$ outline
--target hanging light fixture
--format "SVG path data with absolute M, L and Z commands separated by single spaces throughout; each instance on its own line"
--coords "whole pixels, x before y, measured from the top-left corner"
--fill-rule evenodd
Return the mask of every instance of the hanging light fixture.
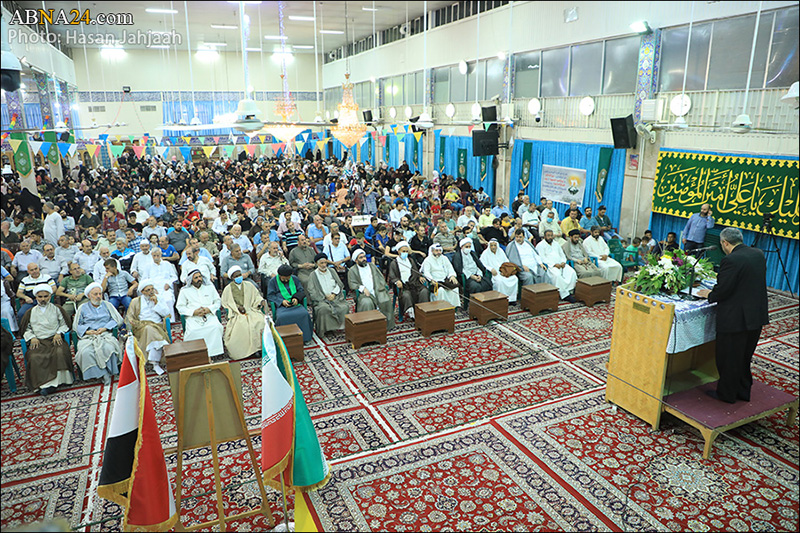
M 366 134 L 367 128 L 366 124 L 360 123 L 358 116 L 359 107 L 355 102 L 353 95 L 353 84 L 349 81 L 350 73 L 350 60 L 349 52 L 346 56 L 346 66 L 345 81 L 342 85 L 342 101 L 338 106 L 338 123 L 331 131 L 333 136 L 349 149 L 357 143 Z M 347 20 L 347 2 L 345 2 L 345 35 L 347 36 L 348 23 Z
M 278 3 L 279 11 L 279 26 L 281 46 L 280 59 L 281 57 L 281 73 L 282 87 L 283 91 L 281 97 L 276 100 L 275 107 L 275 114 L 282 119 L 282 124 L 270 126 L 267 130 L 272 136 L 284 142 L 288 143 L 294 140 L 298 134 L 302 131 L 302 127 L 290 122 L 297 109 L 296 103 L 289 90 L 286 74 L 287 53 L 286 52 L 286 41 L 283 12 L 285 4 L 282 1 Z

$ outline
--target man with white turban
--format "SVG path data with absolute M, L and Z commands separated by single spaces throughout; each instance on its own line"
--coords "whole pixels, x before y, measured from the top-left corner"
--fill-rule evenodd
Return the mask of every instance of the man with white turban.
M 63 334 L 69 330 L 66 314 L 61 307 L 50 302 L 53 291 L 49 284 L 39 284 L 32 289 L 37 304 L 23 315 L 20 324 L 20 330 L 28 347 L 25 357 L 27 361 L 26 386 L 31 390 L 39 388 L 42 395 L 50 394 L 61 384 L 69 384 L 73 383 L 72 370 L 72 360 L 68 343 L 63 339 Z
M 429 247 L 428 255 L 421 265 L 421 271 L 424 277 L 433 283 L 433 301 L 438 301 L 442 300 L 446 301 L 455 307 L 461 307 L 457 278 L 455 270 L 450 262 L 443 254 L 443 247 L 437 243 Z
M 412 250 L 409 241 L 402 241 L 393 248 L 399 255 L 389 264 L 388 277 L 389 283 L 395 286 L 399 291 L 399 311 L 401 316 L 408 315 L 410 319 L 414 320 L 414 304 L 429 301 L 429 293 L 427 287 L 422 283 L 418 264 L 411 254 Z
M 216 315 L 221 303 L 220 296 L 200 269 L 195 269 L 186 273 L 186 278 L 189 283 L 180 290 L 177 303 L 178 312 L 185 316 L 186 330 L 184 334 L 184 341 L 200 339 L 204 339 L 209 357 L 223 355 L 223 327 Z
M 349 307 L 345 300 L 343 285 L 339 277 L 332 269 L 328 268 L 328 259 L 324 253 L 319 253 L 313 258 L 317 268 L 309 275 L 307 289 L 308 295 L 313 307 L 313 314 L 316 332 L 321 338 L 329 331 L 344 329 L 344 317 L 349 312 Z
M 152 262 L 144 271 L 143 276 L 153 282 L 160 299 L 164 299 L 171 310 L 171 318 L 173 322 L 177 319 L 174 307 L 175 303 L 174 284 L 178 279 L 177 272 L 175 266 L 171 263 L 162 259 L 162 253 L 160 247 L 155 247 L 150 254 L 152 257 Z
M 78 343 L 76 353 L 76 361 L 81 369 L 84 379 L 102 378 L 105 384 L 110 384 L 113 375 L 119 374 L 119 359 L 122 349 L 118 340 L 112 332 L 113 328 L 122 325 L 123 319 L 111 303 L 103 300 L 103 289 L 100 283 L 94 282 L 86 287 L 84 292 L 89 301 L 79 307 L 73 320 L 73 329 L 78 335 Z
M 458 277 L 464 276 L 464 295 L 467 299 L 467 305 L 470 294 L 488 291 L 491 290 L 492 285 L 489 272 L 480 260 L 477 254 L 473 248 L 473 239 L 465 237 L 460 240 L 459 245 L 460 251 L 456 252 L 452 260 L 453 267 Z
M 349 270 L 347 276 L 349 285 L 356 294 L 356 311 L 360 312 L 378 309 L 387 318 L 387 330 L 394 326 L 394 303 L 386 285 L 384 276 L 373 263 L 367 263 L 366 254 L 363 249 L 357 249 L 351 254 L 355 263 Z
M 225 288 L 222 294 L 221 303 L 227 310 L 228 319 L 224 334 L 224 344 L 230 357 L 235 360 L 242 359 L 261 351 L 261 340 L 265 322 L 265 316 L 262 310 L 264 300 L 260 292 L 253 283 L 243 283 L 244 279 L 241 266 L 235 265 L 230 267 L 226 274 L 231 281 Z
M 541 258 L 547 266 L 547 282 L 554 286 L 559 290 L 559 294 L 561 298 L 571 303 L 576 303 L 573 295 L 571 294 L 575 287 L 577 282 L 577 273 L 572 267 L 567 264 L 567 259 L 562 247 L 554 241 L 553 232 L 549 229 L 544 232 L 544 239 L 537 244 L 536 250 Z
M 511 303 L 516 302 L 519 284 L 519 279 L 516 275 L 508 276 L 504 276 L 501 271 L 501 266 L 505 263 L 509 263 L 510 261 L 496 239 L 491 239 L 487 248 L 482 254 L 480 259 L 484 266 L 491 272 L 492 276 L 491 280 L 493 290 L 500 292 L 506 295 Z
M 161 375 L 165 372 L 161 365 L 163 346 L 169 344 L 169 338 L 167 334 L 165 319 L 172 314 L 172 306 L 168 300 L 160 296 L 156 281 L 149 279 L 143 279 L 138 286 L 139 296 L 133 299 L 126 314 L 125 320 L 129 330 L 134 336 L 141 349 L 147 354 L 148 358 L 157 374 Z
M 591 226 L 591 235 L 583 241 L 584 248 L 590 257 L 596 258 L 601 274 L 605 279 L 619 283 L 622 279 L 623 271 L 621 264 L 610 256 L 610 251 L 606 241 L 601 234 L 600 226 Z

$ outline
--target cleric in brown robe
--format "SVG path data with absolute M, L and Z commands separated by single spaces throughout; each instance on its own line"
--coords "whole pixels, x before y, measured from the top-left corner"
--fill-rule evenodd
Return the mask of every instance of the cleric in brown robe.
M 20 330 L 27 345 L 25 357 L 27 361 L 26 386 L 31 390 L 39 388 L 42 395 L 51 394 L 60 384 L 69 384 L 73 383 L 72 368 L 72 361 L 68 343 L 62 335 L 69 331 L 66 313 L 61 307 L 50 302 L 52 288 L 47 284 L 39 284 L 33 290 L 37 305 L 27 311 L 23 316 L 20 323 Z

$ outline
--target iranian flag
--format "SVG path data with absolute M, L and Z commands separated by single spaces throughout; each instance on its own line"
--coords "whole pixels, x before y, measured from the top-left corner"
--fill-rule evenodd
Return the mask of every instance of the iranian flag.
M 284 473 L 285 489 L 306 492 L 315 490 L 325 485 L 330 480 L 330 468 L 324 456 L 304 398 L 285 346 L 275 327 L 271 317 L 267 317 L 262 340 L 262 472 L 264 482 L 281 491 L 279 474 Z
M 144 369 L 145 357 L 136 344 L 132 335 L 127 339 L 114 407 L 103 454 L 103 462 L 97 494 L 124 507 L 123 530 L 140 529 L 155 531 L 172 529 L 178 519 L 174 501 L 173 490 L 169 479 L 152 401 Z
M 273 323 L 271 317 L 267 317 L 262 337 L 262 420 L 261 427 L 262 457 L 261 461 L 262 475 L 265 481 L 274 486 L 275 480 L 291 464 L 294 441 L 294 390 L 280 372 L 277 361 L 278 352 L 273 334 Z M 278 336 L 278 342 L 282 342 Z

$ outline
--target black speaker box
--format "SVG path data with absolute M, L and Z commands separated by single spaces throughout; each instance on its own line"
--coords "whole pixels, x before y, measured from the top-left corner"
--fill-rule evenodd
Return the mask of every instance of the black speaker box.
M 610 119 L 613 138 L 615 148 L 623 148 L 621 149 L 636 148 L 637 139 L 637 134 L 635 129 L 632 115 L 628 115 L 627 117 Z
M 490 106 L 481 108 L 482 122 L 492 122 L 489 128 L 489 131 L 493 131 L 498 129 L 498 124 L 496 124 L 497 118 L 497 106 Z
M 363 119 L 366 124 L 370 124 L 373 122 L 373 118 L 372 111 L 370 110 L 364 110 L 362 114 L 363 114 Z
M 498 142 L 499 144 L 499 134 L 497 130 L 482 131 L 474 129 L 472 133 L 472 142 L 473 146 L 472 153 L 473 156 L 480 156 L 497 155 L 499 152 Z

